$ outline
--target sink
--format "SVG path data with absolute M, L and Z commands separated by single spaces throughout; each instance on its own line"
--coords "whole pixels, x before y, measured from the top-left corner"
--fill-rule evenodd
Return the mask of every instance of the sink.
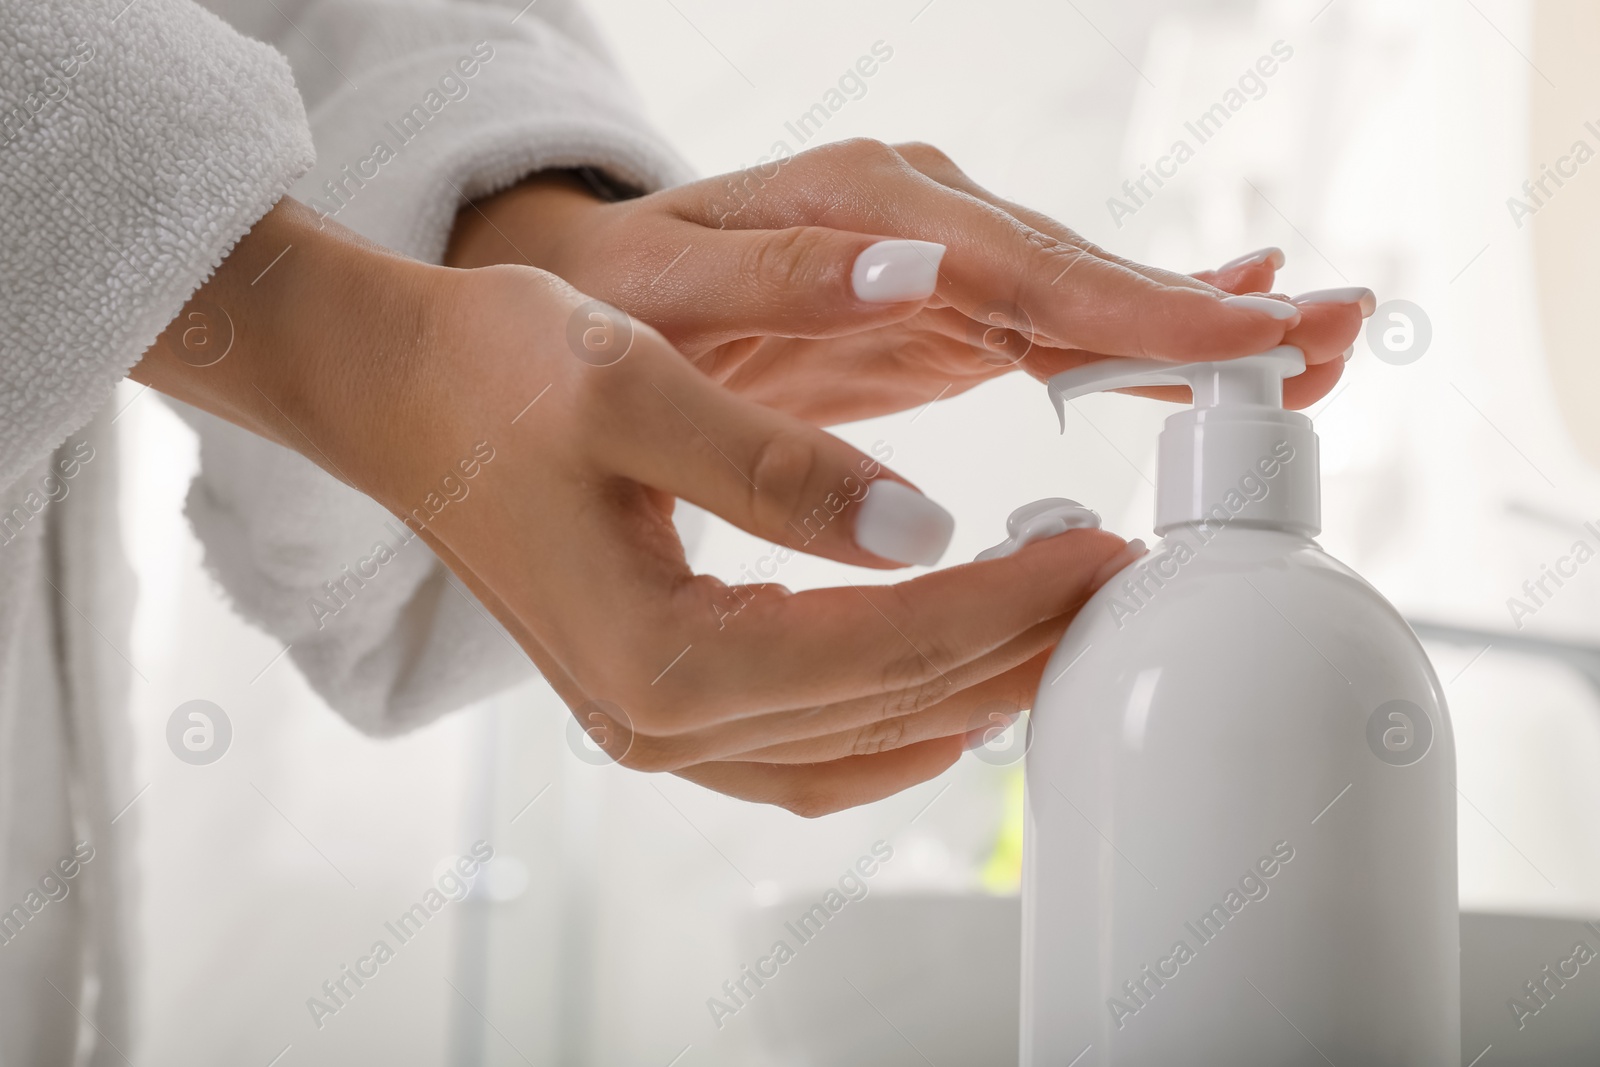
M 816 902 L 798 897 L 755 910 L 747 918 L 740 941 L 765 947 L 782 937 L 795 953 L 739 1010 L 756 1029 L 772 1063 L 786 1067 L 929 1067 L 990 1067 L 1017 1062 L 1020 912 L 1019 898 L 970 894 L 881 892 L 844 906 L 802 944 L 787 926 Z M 1593 928 L 1580 919 L 1470 913 L 1462 915 L 1463 1062 L 1481 1067 L 1592 1067 L 1600 1063 L 1600 922 Z M 1566 963 L 1564 980 L 1559 971 L 1581 942 L 1597 955 L 1587 963 Z M 1528 981 L 1545 982 L 1545 1000 L 1538 1001 L 1524 988 Z M 1526 1007 L 1520 1018 L 1507 1003 L 1519 994 Z M 1095 1067 L 1092 1053 L 1079 1067 Z
M 1479 1067 L 1591 1067 L 1600 1063 L 1600 931 L 1581 920 L 1513 915 L 1466 913 L 1462 917 L 1462 1018 L 1464 1062 L 1469 1063 L 1488 1047 Z M 1574 959 L 1574 948 L 1582 943 L 1595 953 L 1585 965 Z M 1525 982 L 1543 983 L 1544 1005 L 1526 990 Z M 1524 1012 L 1514 1012 L 1509 1004 L 1514 996 L 1525 1004 Z M 1565 962 L 1565 972 L 1577 976 L 1566 980 L 1560 972 Z
M 1017 1056 L 1017 994 L 1020 981 L 1020 910 L 1018 897 L 928 893 L 891 894 L 880 892 L 846 905 L 803 945 L 788 928 L 817 901 L 798 897 L 753 912 L 740 940 L 745 944 L 767 946 L 780 937 L 796 948 L 796 954 L 766 986 L 756 991 L 746 1008 L 773 1063 L 788 1067 L 849 1067 L 856 1064 L 880 1067 L 951 1067 L 1015 1063 Z

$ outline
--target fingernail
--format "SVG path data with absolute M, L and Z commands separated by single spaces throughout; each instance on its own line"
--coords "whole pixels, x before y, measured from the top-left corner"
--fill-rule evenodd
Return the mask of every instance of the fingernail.
M 871 483 L 859 506 L 855 522 L 855 539 L 858 546 L 880 557 L 906 564 L 932 565 L 938 561 L 948 546 L 954 531 L 954 520 L 950 513 L 915 490 L 901 483 L 886 478 Z
M 860 253 L 853 267 L 852 282 L 855 294 L 862 302 L 887 303 L 926 299 L 934 293 L 938 277 L 938 269 L 946 248 L 942 243 L 915 240 L 894 239 L 877 242 Z
M 1352 358 L 1354 350 L 1354 346 L 1352 345 L 1343 352 L 1342 357 L 1345 362 L 1347 362 Z
M 1244 310 L 1264 313 L 1279 321 L 1298 320 L 1301 314 L 1299 310 L 1293 303 L 1255 294 L 1227 296 L 1221 302 L 1226 305 Z
M 1282 250 L 1274 246 L 1269 246 L 1229 261 L 1218 268 L 1219 273 L 1248 266 L 1252 266 L 1264 263 L 1270 264 L 1275 271 L 1281 269 L 1286 261 L 1286 257 Z
M 1297 305 L 1324 304 L 1341 304 L 1358 303 L 1363 318 L 1369 317 L 1374 311 L 1376 304 L 1374 291 L 1364 287 L 1342 287 L 1309 292 L 1293 298 L 1293 303 Z

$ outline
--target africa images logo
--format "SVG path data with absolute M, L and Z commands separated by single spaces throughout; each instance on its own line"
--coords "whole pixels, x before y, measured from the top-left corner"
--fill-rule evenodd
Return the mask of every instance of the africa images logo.
M 166 737 L 169 748 L 177 758 L 186 763 L 197 766 L 209 765 L 222 758 L 231 744 L 232 734 L 231 721 L 223 709 L 212 701 L 197 699 L 180 704 L 169 717 L 166 728 Z

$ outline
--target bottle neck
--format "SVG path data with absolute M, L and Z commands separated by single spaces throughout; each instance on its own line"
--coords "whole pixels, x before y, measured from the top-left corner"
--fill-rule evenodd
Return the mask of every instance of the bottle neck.
M 1320 482 L 1317 438 L 1307 417 L 1269 405 L 1228 405 L 1179 412 L 1168 419 L 1160 437 L 1155 531 L 1162 535 L 1181 525 L 1230 526 L 1280 530 L 1314 538 L 1320 531 Z

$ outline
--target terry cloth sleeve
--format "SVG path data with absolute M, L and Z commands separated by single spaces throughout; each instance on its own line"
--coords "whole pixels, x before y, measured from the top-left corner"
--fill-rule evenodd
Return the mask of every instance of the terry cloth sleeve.
M 120 380 L 237 242 L 311 164 L 313 153 L 305 113 L 284 57 L 186 0 L 8 0 L 0 6 L 0 418 L 0 487 L 11 484 L 89 420 Z
M 538 4 L 409 0 L 326 0 L 264 16 L 251 0 L 250 8 L 229 16 L 279 22 L 274 40 L 289 54 L 308 106 L 320 162 L 292 190 L 298 199 L 374 241 L 427 262 L 441 259 L 458 207 L 544 168 L 587 168 L 613 188 L 649 191 L 687 179 L 689 170 L 642 119 L 635 99 L 578 7 L 563 0 L 539 0 Z M 202 413 L 185 410 L 201 439 L 201 466 L 186 505 L 209 567 L 245 616 L 285 642 L 308 681 L 329 704 L 363 730 L 379 734 L 405 730 L 533 676 L 533 666 L 492 618 L 400 521 L 303 458 Z M 489 449 L 496 445 L 493 428 L 484 429 Z

